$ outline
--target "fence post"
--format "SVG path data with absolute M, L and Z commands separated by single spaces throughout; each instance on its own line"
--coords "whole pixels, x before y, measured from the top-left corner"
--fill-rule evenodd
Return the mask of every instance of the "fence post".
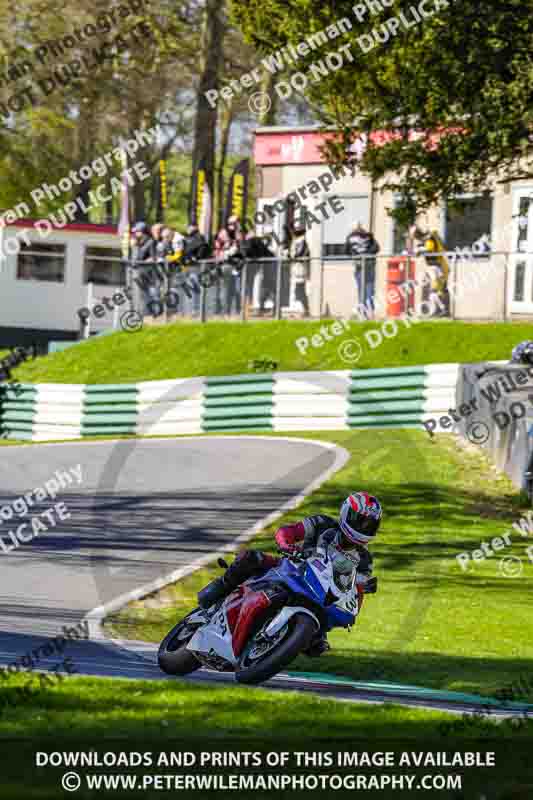
M 275 312 L 275 319 L 280 321 L 281 317 L 281 289 L 282 267 L 283 260 L 280 256 L 277 261 L 276 280 Z
M 93 293 L 93 282 L 88 282 L 87 287 L 87 307 L 92 309 L 94 296 Z M 90 335 L 90 328 L 91 316 L 85 321 L 85 325 L 82 325 L 82 330 L 83 338 L 88 339 Z
M 247 261 L 245 260 L 240 274 L 241 278 L 241 321 L 245 322 L 246 318 L 246 300 L 247 278 Z
M 366 290 L 367 278 L 367 255 L 364 254 L 362 257 L 361 276 L 361 290 L 362 298 L 359 302 L 366 306 L 366 298 L 367 294 Z M 373 318 L 375 315 L 372 311 Z
M 450 266 L 453 271 L 453 277 L 450 273 L 448 276 L 448 285 L 450 282 L 450 278 L 454 278 L 451 282 L 453 286 L 453 291 L 451 294 L 449 290 L 449 285 L 448 286 L 449 309 L 450 319 L 455 319 L 456 312 L 458 273 L 458 253 L 456 251 L 451 254 L 451 258 L 448 259 Z M 446 254 L 447 259 L 448 254 Z
M 206 303 L 207 295 L 205 286 L 201 282 L 200 301 L 200 320 L 203 324 L 207 321 L 206 312 Z
M 323 302 L 324 296 L 324 259 L 325 258 L 321 257 L 320 262 L 320 272 L 319 295 L 319 320 L 321 320 L 324 306 Z M 311 259 L 310 270 L 310 275 L 312 272 L 312 261 Z
M 505 257 L 504 269 L 503 292 L 503 321 L 506 322 L 508 321 L 508 292 L 509 270 L 509 252 L 506 252 Z

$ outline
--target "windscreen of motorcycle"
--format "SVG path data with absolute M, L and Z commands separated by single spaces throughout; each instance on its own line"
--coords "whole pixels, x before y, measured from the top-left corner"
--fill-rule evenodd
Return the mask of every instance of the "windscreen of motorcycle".
M 334 545 L 328 545 L 328 556 L 332 563 L 333 580 L 337 588 L 344 593 L 348 592 L 354 581 L 358 563 L 358 559 L 352 558 L 347 553 L 337 550 Z

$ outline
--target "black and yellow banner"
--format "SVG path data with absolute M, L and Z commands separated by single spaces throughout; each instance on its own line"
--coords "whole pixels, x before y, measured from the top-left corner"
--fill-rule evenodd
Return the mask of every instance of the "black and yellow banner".
M 159 160 L 159 198 L 158 217 L 158 221 L 163 222 L 165 221 L 165 217 L 167 206 L 167 188 L 166 165 L 165 160 Z
M 227 191 L 226 206 L 224 218 L 224 224 L 228 222 L 229 217 L 234 216 L 238 217 L 243 228 L 245 224 L 248 199 L 249 169 L 249 159 L 244 159 L 238 163 L 233 172 L 230 179 Z
M 202 159 L 193 175 L 191 189 L 189 208 L 189 215 L 190 223 L 198 225 L 200 232 L 209 240 L 211 233 L 211 218 L 212 208 L 211 193 L 207 178 L 204 159 Z

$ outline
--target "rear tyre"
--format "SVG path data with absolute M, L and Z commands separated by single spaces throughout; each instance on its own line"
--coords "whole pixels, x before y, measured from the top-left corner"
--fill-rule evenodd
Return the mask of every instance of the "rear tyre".
M 251 660 L 249 655 L 256 642 L 255 637 L 247 644 L 235 673 L 237 682 L 248 684 L 256 684 L 266 681 L 292 662 L 297 655 L 308 648 L 317 630 L 316 624 L 307 614 L 295 614 L 289 621 L 286 634 L 276 646 L 263 657 L 259 656 L 256 660 Z
M 175 625 L 161 642 L 158 653 L 158 662 L 162 671 L 170 675 L 186 675 L 200 668 L 201 664 L 191 652 L 185 648 L 199 626 L 189 626 L 186 618 Z

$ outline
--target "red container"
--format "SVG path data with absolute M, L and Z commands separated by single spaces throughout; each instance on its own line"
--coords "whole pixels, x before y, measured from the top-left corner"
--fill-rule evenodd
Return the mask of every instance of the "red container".
M 414 309 L 415 302 L 414 289 L 414 281 L 415 267 L 414 259 L 407 257 L 396 257 L 388 260 L 387 271 L 387 316 L 392 317 L 398 317 L 409 310 Z M 413 283 L 409 284 L 406 282 L 411 280 Z

